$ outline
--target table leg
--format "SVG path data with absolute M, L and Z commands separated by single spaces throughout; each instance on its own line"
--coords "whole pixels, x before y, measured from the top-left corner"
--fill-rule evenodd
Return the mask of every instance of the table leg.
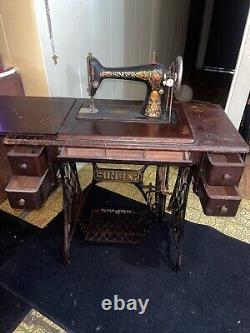
M 181 263 L 182 257 L 183 239 L 184 225 L 188 194 L 192 176 L 193 168 L 189 166 L 180 166 L 175 185 L 172 196 L 171 196 L 168 209 L 172 212 L 171 220 L 170 225 L 173 231 L 175 242 L 175 267 L 176 271 L 180 270 Z
M 80 220 L 81 211 L 82 203 L 82 193 L 75 162 L 60 162 L 60 169 L 61 177 L 63 192 L 63 199 L 64 221 L 64 239 L 63 252 L 64 262 L 67 263 L 69 262 L 69 252 L 71 241 L 75 232 L 77 226 Z
M 165 213 L 166 199 L 166 197 L 169 193 L 168 186 L 169 170 L 169 166 L 157 166 L 156 172 L 155 191 L 155 199 L 156 213 L 158 222 L 162 222 L 162 219 Z
M 93 181 L 84 192 L 84 198 L 82 197 L 82 193 L 75 162 L 60 162 L 60 169 L 63 191 L 64 226 L 64 240 L 63 255 L 65 264 L 69 262 L 69 253 L 71 241 L 77 226 L 80 221 L 80 217 L 84 203 L 90 188 L 94 183 Z M 170 226 L 173 231 L 175 242 L 175 266 L 176 270 L 180 270 L 182 255 L 183 231 L 186 210 L 187 200 L 193 169 L 189 166 L 180 166 L 175 185 L 169 204 L 168 210 L 170 210 L 172 214 Z M 168 174 L 169 170 L 167 166 L 157 168 L 156 181 L 155 190 L 149 189 L 145 195 L 140 186 L 138 187 L 144 195 L 146 201 L 149 207 L 150 212 L 155 215 L 156 221 L 160 222 L 165 212 L 165 208 L 166 196 L 169 192 L 167 187 Z M 155 193 L 155 201 L 151 196 Z

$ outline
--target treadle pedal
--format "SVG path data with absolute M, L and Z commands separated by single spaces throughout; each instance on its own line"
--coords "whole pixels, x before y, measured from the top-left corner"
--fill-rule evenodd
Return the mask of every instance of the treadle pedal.
M 85 236 L 85 241 L 94 242 L 122 243 L 133 244 L 142 242 L 148 233 L 148 226 L 146 222 L 148 218 L 147 214 L 143 212 L 139 212 L 128 210 L 104 209 L 92 209 L 90 215 L 88 222 L 82 226 Z

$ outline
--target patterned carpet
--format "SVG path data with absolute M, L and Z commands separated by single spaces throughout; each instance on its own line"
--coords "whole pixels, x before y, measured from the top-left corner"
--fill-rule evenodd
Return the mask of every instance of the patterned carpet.
M 189 195 L 187 213 L 187 220 L 197 223 L 211 226 L 225 234 L 240 240 L 250 243 L 250 199 L 242 199 L 237 215 L 233 218 L 223 217 L 211 217 L 204 215 L 198 197 L 191 191 Z M 40 228 L 44 228 L 62 209 L 62 191 L 60 186 L 58 189 L 51 194 L 41 209 L 30 211 L 16 209 L 12 209 L 9 205 L 8 200 L 6 200 L 0 204 L 0 209 L 4 211 L 20 218 L 27 222 L 32 224 Z M 133 185 L 119 183 L 106 183 L 108 182 L 97 185 L 103 187 L 104 187 L 116 193 L 124 195 L 140 202 L 144 202 L 142 195 Z M 91 182 L 92 172 L 92 168 L 91 164 L 87 164 L 79 171 L 79 175 L 82 186 L 84 188 Z M 150 182 L 154 182 L 155 174 L 155 167 L 149 166 L 145 174 L 145 184 L 149 184 Z M 176 169 L 171 168 L 170 177 L 170 187 L 173 186 L 176 175 Z M 139 166 L 126 166 L 126 168 L 135 168 Z M 242 191 L 244 191 L 244 187 L 242 187 Z
M 187 220 L 193 222 L 210 226 L 227 235 L 248 243 L 250 243 L 250 199 L 243 199 L 236 217 L 231 218 L 225 217 L 209 217 L 203 214 L 201 206 L 198 197 L 191 191 L 188 199 Z M 44 228 L 61 210 L 62 204 L 62 197 L 61 188 L 58 189 L 52 193 L 42 209 L 33 212 L 14 210 L 10 208 L 6 200 L 0 207 L 4 210 L 20 217 L 28 222 L 33 224 L 40 228 Z M 64 330 L 38 312 L 32 309 L 18 326 L 14 332 L 15 333 L 65 333 Z M 144 202 L 141 193 L 133 185 L 127 184 L 103 183 L 97 185 L 126 196 L 140 202 Z M 86 164 L 79 172 L 80 180 L 83 188 L 87 186 L 91 181 L 92 173 L 92 165 Z M 155 167 L 151 166 L 147 168 L 145 175 L 145 183 L 148 184 L 154 181 L 155 175 Z M 171 168 L 170 177 L 170 188 L 174 188 L 173 187 L 177 171 L 175 168 Z M 126 166 L 126 168 L 135 168 L 139 166 Z
M 23 320 L 18 326 L 13 333 L 66 333 L 66 331 L 61 328 L 57 325 L 34 309 L 33 309 L 29 311 L 29 312 L 24 318 Z

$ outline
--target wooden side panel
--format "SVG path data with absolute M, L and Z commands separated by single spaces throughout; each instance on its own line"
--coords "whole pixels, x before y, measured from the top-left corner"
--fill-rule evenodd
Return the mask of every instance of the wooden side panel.
M 7 156 L 7 152 L 9 149 L 9 148 L 2 144 L 2 137 L 0 140 L 0 171 L 1 169 L 0 176 L 0 202 L 1 202 L 6 199 L 7 196 L 5 192 L 5 188 L 10 179 L 12 174 L 11 170 Z

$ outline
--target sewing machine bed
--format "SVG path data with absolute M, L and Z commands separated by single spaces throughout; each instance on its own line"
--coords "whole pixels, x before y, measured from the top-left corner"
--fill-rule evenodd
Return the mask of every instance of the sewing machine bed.
M 172 114 L 170 121 L 167 113 L 161 119 L 145 117 L 142 113 L 142 101 L 95 100 L 95 108 L 99 111 L 93 112 L 89 109 L 90 101 L 87 99 L 78 99 L 67 116 L 63 123 L 59 133 L 62 134 L 73 133 L 76 135 L 91 135 L 95 134 L 102 135 L 106 135 L 115 131 L 121 136 L 132 135 L 136 137 L 140 137 L 155 138 L 164 137 L 164 140 L 171 142 L 175 141 L 185 143 L 190 143 L 194 142 L 194 137 L 185 112 L 180 103 L 176 103 L 173 105 Z
M 86 119 L 99 120 L 112 121 L 117 120 L 121 122 L 143 122 L 148 123 L 152 122 L 163 123 L 171 123 L 176 125 L 177 121 L 175 107 L 172 108 L 171 117 L 169 120 L 169 112 L 166 110 L 161 118 L 155 117 L 147 117 L 143 115 L 142 106 L 143 102 L 139 101 L 136 101 L 132 104 L 128 101 L 124 103 L 124 101 L 116 101 L 116 103 L 113 101 L 110 102 L 106 101 L 105 105 L 97 100 L 95 103 L 95 108 L 89 107 L 90 102 L 85 100 L 79 110 L 77 115 L 77 119 Z

